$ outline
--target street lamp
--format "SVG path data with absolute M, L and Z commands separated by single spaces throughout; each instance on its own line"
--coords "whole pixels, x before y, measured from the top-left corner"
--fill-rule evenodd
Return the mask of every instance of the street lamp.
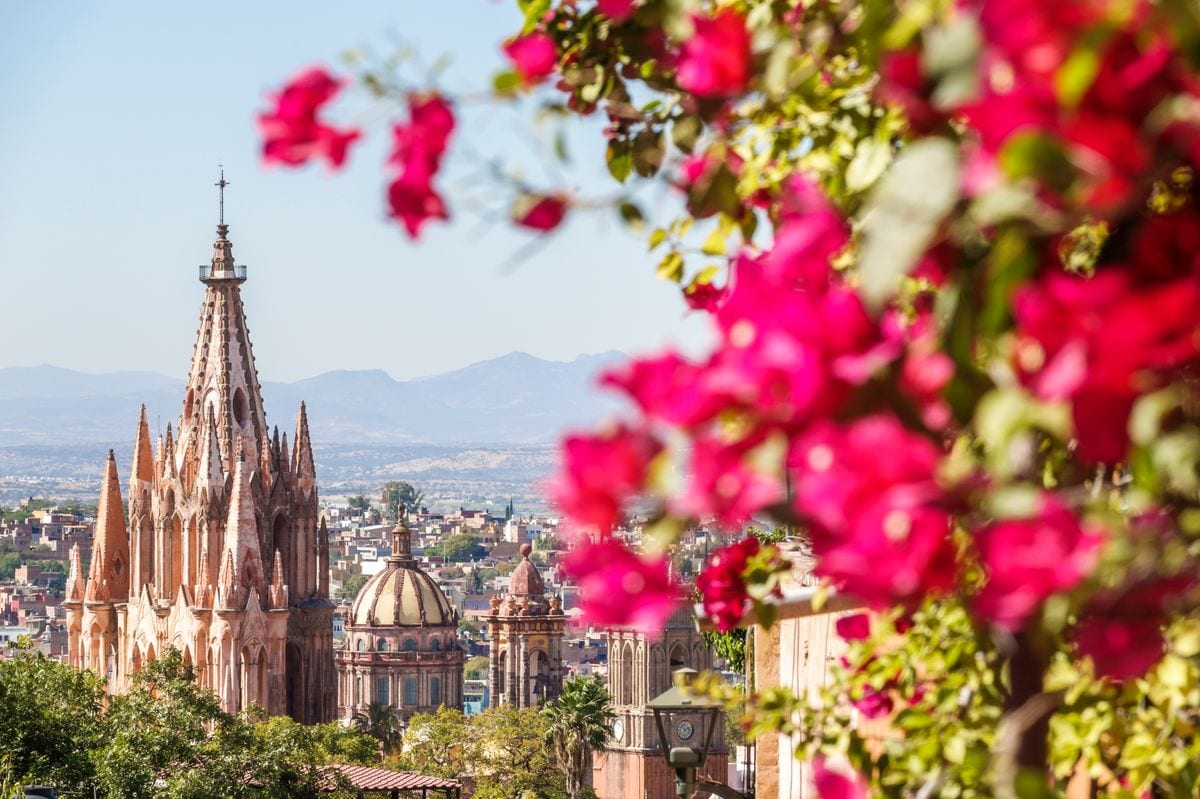
M 726 785 L 707 781 L 697 784 L 697 773 L 707 760 L 714 732 L 720 722 L 722 702 L 710 696 L 689 691 L 691 682 L 697 672 L 689 668 L 681 668 L 673 672 L 674 686 L 647 703 L 647 707 L 653 712 L 661 746 L 669 767 L 675 771 L 676 795 L 682 799 L 690 799 L 698 787 L 718 796 L 740 799 L 742 795 Z M 692 740 L 703 743 L 699 746 L 692 745 Z M 695 722 L 699 722 L 700 730 L 695 729 Z

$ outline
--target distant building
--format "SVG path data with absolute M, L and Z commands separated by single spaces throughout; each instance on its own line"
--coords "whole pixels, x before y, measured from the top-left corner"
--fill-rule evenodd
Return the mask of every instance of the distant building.
M 563 657 L 562 653 L 565 619 L 558 596 L 546 597 L 544 581 L 529 557 L 532 548 L 524 543 L 519 550 L 522 558 L 510 577 L 507 597 L 494 596 L 491 601 L 491 612 L 487 619 L 490 639 L 489 662 L 489 700 L 497 705 L 506 704 L 520 708 L 536 707 L 542 699 L 554 699 L 561 693 L 563 677 Z
M 292 444 L 268 428 L 240 290 L 246 267 L 235 264 L 224 218 L 220 219 L 211 263 L 199 269 L 205 290 L 180 421 L 174 432 L 169 425 L 153 453 L 145 407 L 138 422 L 129 487 L 128 524 L 112 452 L 105 467 L 90 567 L 84 575 L 80 547 L 72 548 L 66 598 L 70 663 L 107 676 L 115 689 L 126 687 L 132 674 L 173 646 L 196 668 L 199 682 L 219 695 L 223 710 L 234 712 L 253 704 L 309 724 L 333 717 L 336 693 L 332 654 L 332 605 L 328 596 L 328 546 L 324 528 L 318 525 L 318 493 L 307 416 L 302 403 Z
M 672 671 L 685 667 L 700 671 L 712 669 L 712 655 L 697 631 L 690 607 L 683 607 L 671 616 L 665 630 L 653 637 L 639 631 L 616 629 L 607 632 L 608 686 L 616 716 L 609 746 L 594 756 L 593 785 L 599 799 L 638 799 L 674 795 L 674 773 L 667 765 L 652 712 L 645 704 L 672 686 Z M 728 755 L 724 740 L 724 723 L 720 719 L 712 739 L 712 749 L 702 773 L 719 782 L 726 779 Z M 695 737 L 701 734 L 703 712 L 692 717 L 676 716 L 669 732 L 671 746 L 699 745 Z
M 336 656 L 338 672 L 338 716 L 347 720 L 374 701 L 391 707 L 405 720 L 417 713 L 434 713 L 439 706 L 461 707 L 463 703 L 463 680 L 466 655 L 457 643 L 457 615 L 444 594 L 412 557 L 410 532 L 402 518 L 393 531 L 392 552 L 383 569 L 361 588 L 346 619 L 343 643 Z

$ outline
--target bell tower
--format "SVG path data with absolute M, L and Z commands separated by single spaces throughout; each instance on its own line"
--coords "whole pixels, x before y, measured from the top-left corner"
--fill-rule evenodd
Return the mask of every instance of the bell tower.
M 489 701 L 491 705 L 509 704 L 519 708 L 536 707 L 541 699 L 554 699 L 561 693 L 563 680 L 562 649 L 565 621 L 560 599 L 554 596 L 547 598 L 543 579 L 530 559 L 531 547 L 527 542 L 521 546 L 521 560 L 511 574 L 507 598 L 493 596 L 488 624 L 490 638 L 489 657 Z

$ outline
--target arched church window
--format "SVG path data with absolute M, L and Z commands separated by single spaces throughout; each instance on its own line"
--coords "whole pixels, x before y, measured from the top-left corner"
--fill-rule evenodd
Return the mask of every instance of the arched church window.
M 441 646 L 440 643 L 440 639 L 434 638 L 431 642 L 431 647 L 432 651 L 440 651 Z
M 388 641 L 385 639 L 379 639 L 377 643 L 377 647 L 378 651 L 383 652 L 387 652 L 389 647 Z
M 366 648 L 366 642 L 365 638 L 358 638 L 356 646 L 357 651 L 364 651 Z
M 430 683 L 430 705 L 441 705 L 441 691 L 440 680 L 437 678 L 431 678 Z
M 235 392 L 232 401 L 232 412 L 238 425 L 244 427 L 247 420 L 247 405 L 246 396 L 243 390 L 239 387 Z
M 417 643 L 415 639 L 409 638 L 404 641 L 403 647 L 405 652 L 417 652 Z

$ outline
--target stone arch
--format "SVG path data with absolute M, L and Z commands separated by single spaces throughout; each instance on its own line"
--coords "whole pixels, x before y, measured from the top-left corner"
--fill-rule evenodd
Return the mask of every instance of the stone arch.
M 540 700 L 549 698 L 550 680 L 550 660 L 548 654 L 540 649 L 534 649 L 529 652 L 529 675 L 530 679 L 529 694 L 529 705 L 533 706 L 538 704 Z
M 266 708 L 267 686 L 267 658 L 265 646 L 256 641 L 245 643 L 239 654 L 239 660 L 241 681 L 241 708 L 248 708 L 252 703 Z
M 290 533 L 290 521 L 282 510 L 275 514 L 271 524 L 271 540 L 268 551 L 274 549 L 276 556 L 280 561 L 285 584 L 292 586 L 294 581 L 293 575 L 294 571 L 292 537 Z
M 383 637 L 379 637 L 377 641 L 377 650 L 381 652 L 387 652 L 389 648 L 389 643 L 387 639 Z
M 302 650 L 295 641 L 288 643 L 285 649 L 285 674 L 286 706 L 287 714 L 302 723 L 307 722 L 304 687 L 305 664 Z
M 634 649 L 632 643 L 627 641 L 624 645 L 621 653 L 620 700 L 620 704 L 631 705 L 634 701 L 634 681 Z
M 367 642 L 365 636 L 359 636 L 356 641 L 356 651 L 362 652 L 367 650 Z
M 168 587 L 171 599 L 183 580 L 183 551 L 186 545 L 183 533 L 183 520 L 180 513 L 172 513 L 171 518 L 171 526 L 170 535 L 172 543 L 170 550 L 171 561 L 168 565 L 171 582 Z
M 662 645 L 656 644 L 650 648 L 649 670 L 650 678 L 650 692 L 653 698 L 670 687 L 670 673 L 667 667 L 667 660 L 666 653 Z
M 685 647 L 681 642 L 676 642 L 670 647 L 669 670 L 672 674 L 675 670 L 689 666 L 689 658 Z
M 244 430 L 249 419 L 248 404 L 245 391 L 239 386 L 233 394 L 231 401 L 231 410 L 234 421 Z

